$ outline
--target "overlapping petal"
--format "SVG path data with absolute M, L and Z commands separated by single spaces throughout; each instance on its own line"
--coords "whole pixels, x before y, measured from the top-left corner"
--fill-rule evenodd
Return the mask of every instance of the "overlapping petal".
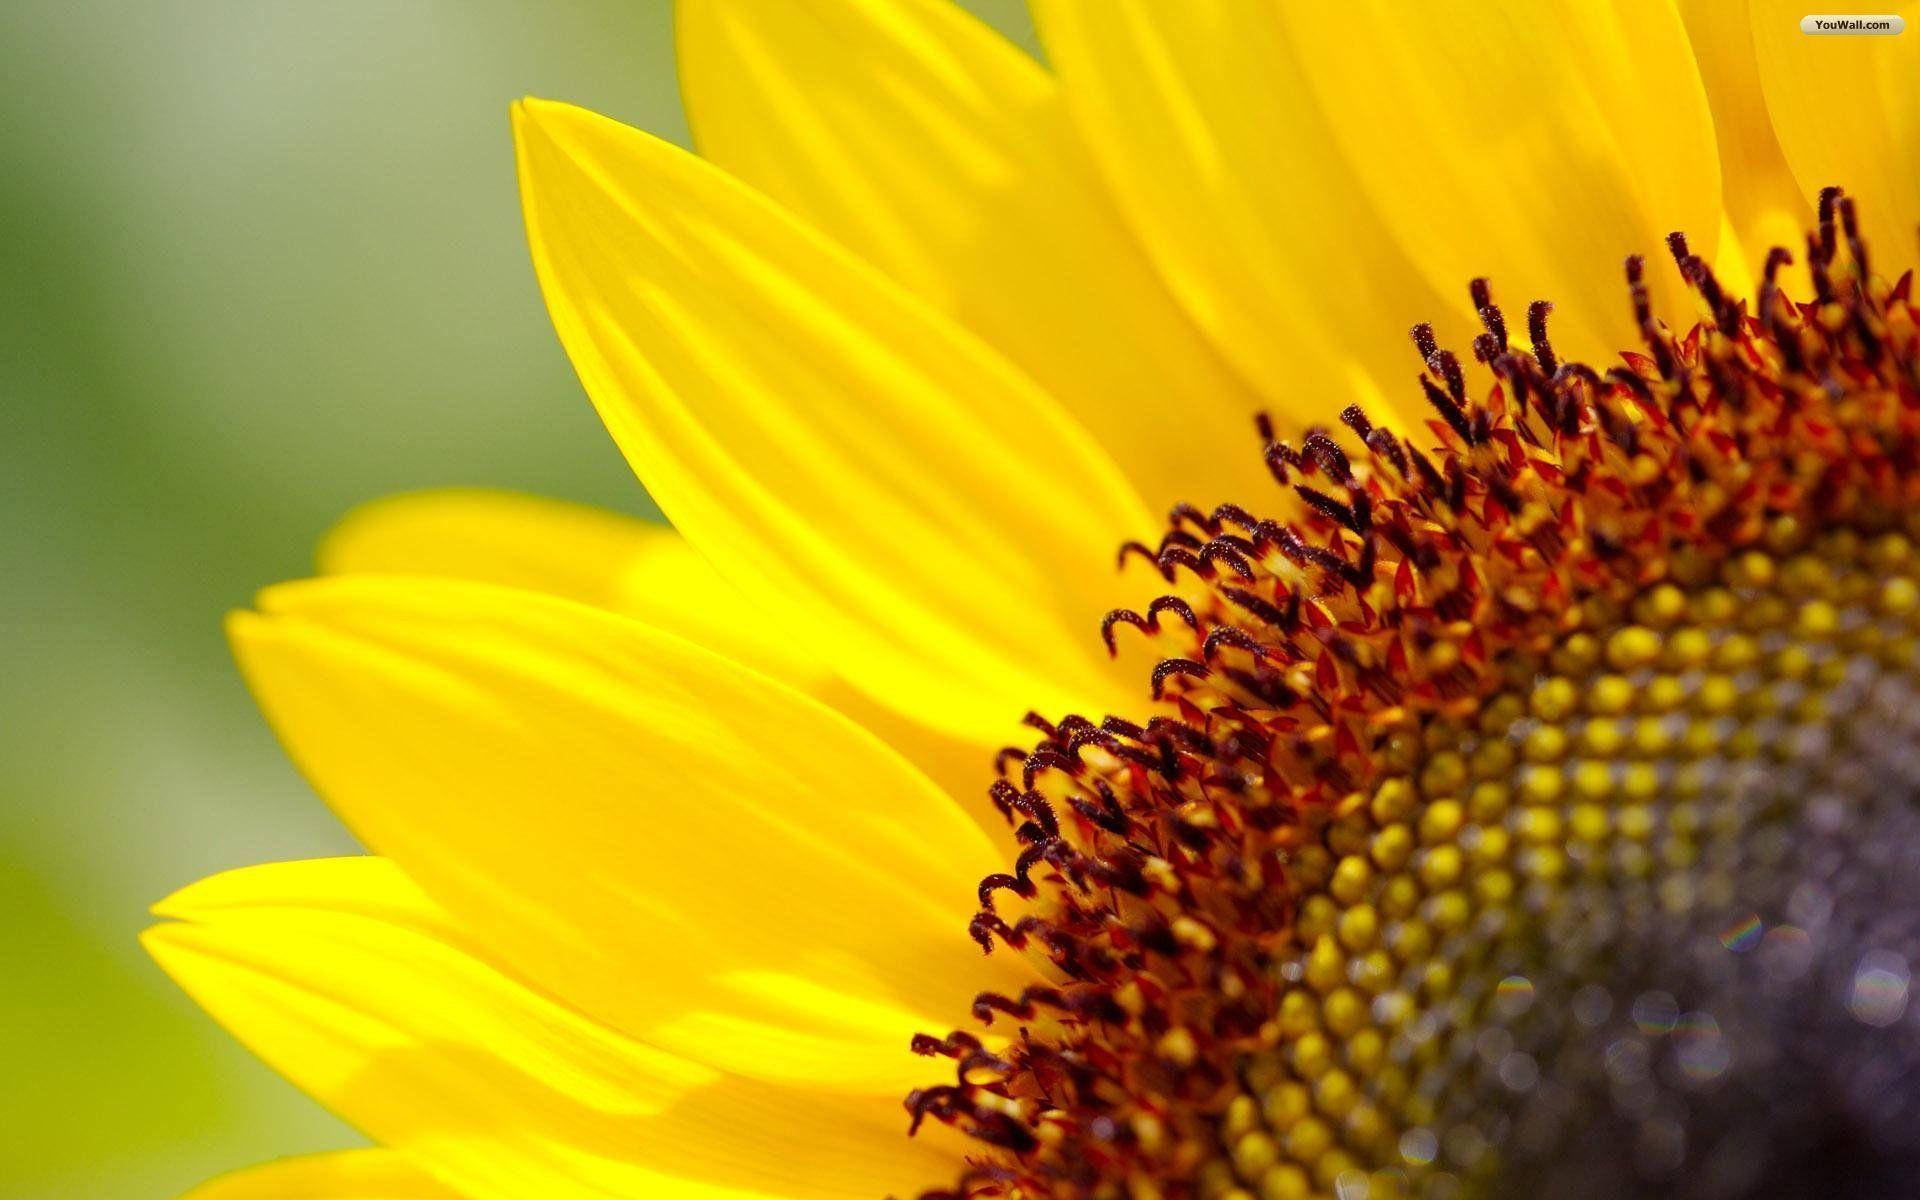
M 329 532 L 317 557 L 325 574 L 397 574 L 446 576 L 532 590 L 627 614 L 801 689 L 816 693 L 830 674 L 823 664 L 800 649 L 789 631 L 769 615 L 753 607 L 672 530 L 661 525 L 586 506 L 530 495 L 482 489 L 450 489 L 393 496 L 361 506 Z
M 1664 255 L 1663 238 L 1671 230 L 1686 230 L 1710 259 L 1721 231 L 1720 179 L 1711 114 L 1680 16 L 1670 3 L 1609 5 L 1570 0 L 1491 0 L 1469 6 L 1360 0 L 1333 18 L 1312 6 L 1276 3 L 1286 47 L 1310 83 L 1313 109 L 1328 116 L 1335 139 L 1393 232 L 1435 288 L 1454 298 L 1472 276 L 1490 276 L 1511 309 L 1539 297 L 1555 302 L 1554 337 L 1563 352 L 1597 362 L 1638 343 L 1621 266 L 1627 254 Z M 1662 270 L 1650 277 L 1676 298 L 1669 311 L 1687 316 L 1676 271 Z
M 620 612 L 738 662 L 804 692 L 865 727 L 915 764 L 997 837 L 1006 834 L 1005 822 L 986 801 L 991 758 L 999 743 L 958 739 L 920 723 L 916 714 L 880 704 L 840 680 L 826 664 L 806 653 L 799 637 L 773 614 L 754 608 L 675 532 L 657 524 L 590 507 L 517 493 L 479 489 L 451 489 L 394 496 L 360 507 L 327 535 L 318 558 L 322 571 L 337 574 L 429 574 L 525 588 Z
M 1113 547 L 1149 526 L 1137 497 L 1106 455 L 1054 401 L 992 351 L 754 193 L 689 155 L 617 123 L 564 105 L 529 100 L 515 107 L 523 199 L 535 262 L 560 338 L 613 434 L 671 521 L 755 605 L 790 616 L 811 650 L 876 700 L 918 712 L 958 736 L 1003 737 L 1024 711 L 1112 710 L 1124 697 L 1096 656 L 1089 624 L 1110 600 Z
M 262 1186 L 288 1181 L 316 1199 L 431 1200 L 454 1194 L 474 1200 L 523 1200 L 528 1196 L 589 1200 L 651 1196 L 706 1200 L 866 1198 L 906 1187 L 948 1165 L 934 1145 L 905 1140 L 897 1098 L 847 1098 L 744 1080 L 621 1036 L 533 989 L 445 933 L 454 921 L 381 859 L 347 859 L 248 868 L 191 887 L 155 908 L 171 921 L 149 930 L 144 941 L 162 965 L 239 1039 L 305 1090 L 440 1183 L 438 1190 L 388 1158 L 328 1157 L 212 1186 L 216 1200 L 269 1195 Z
M 1000 861 L 984 834 L 926 779 L 869 734 L 796 691 L 638 622 L 551 597 L 447 579 L 349 576 L 273 588 L 230 626 L 243 671 L 295 762 L 369 847 L 392 857 L 515 969 L 605 1022 L 675 1053 L 752 1077 L 900 1094 L 925 1072 L 902 1048 L 916 1030 L 944 1027 L 979 986 L 1019 986 L 1017 965 L 964 952 L 974 885 Z
M 1233 375 L 1169 294 L 1125 225 L 1070 124 L 1056 82 L 1030 58 L 947 0 L 836 0 L 822 4 L 763 4 L 731 0 L 681 0 L 676 11 L 678 60 L 690 124 L 701 155 L 780 202 L 994 345 L 1079 417 L 1156 507 L 1244 498 L 1267 484 L 1253 442 L 1250 418 L 1260 401 Z
M 1920 39 L 1913 28 L 1897 36 L 1807 36 L 1799 27 L 1807 8 L 1778 0 L 1751 0 L 1753 49 L 1767 109 L 1776 136 L 1804 196 L 1816 196 L 1823 187 L 1839 185 L 1858 198 L 1868 243 L 1904 257 L 1914 248 L 1916 214 L 1920 214 Z M 1920 13 L 1907 13 L 1908 25 L 1920 24 Z
M 1794 251 L 1800 279 L 1787 281 L 1796 293 L 1805 292 L 1804 259 L 1797 246 L 1813 215 L 1807 196 L 1801 192 L 1782 151 L 1766 106 L 1756 60 L 1749 0 L 1681 0 L 1679 7 L 1711 109 L 1721 169 L 1721 189 L 1729 233 L 1713 263 L 1724 284 L 1737 295 L 1751 295 L 1768 250 L 1777 244 Z
M 1340 114 L 1322 112 L 1272 6 L 1231 0 L 1120 0 L 1096 5 L 1070 0 L 1036 0 L 1033 8 L 1049 58 L 1059 73 L 1070 109 L 1140 241 L 1196 321 L 1277 410 L 1292 421 L 1329 421 L 1349 403 L 1420 416 L 1404 403 L 1405 381 L 1420 369 L 1405 336 L 1410 323 L 1431 319 L 1456 343 L 1469 329 L 1458 304 L 1426 285 L 1373 207 L 1333 128 Z M 1449 298 L 1466 286 L 1464 275 L 1445 286 Z M 1346 17 L 1321 14 L 1330 24 L 1346 27 Z

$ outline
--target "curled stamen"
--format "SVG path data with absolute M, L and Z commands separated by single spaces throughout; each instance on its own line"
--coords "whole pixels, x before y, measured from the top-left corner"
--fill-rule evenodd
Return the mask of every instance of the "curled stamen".
M 1423 363 L 1430 363 L 1439 349 L 1433 327 L 1430 323 L 1422 322 L 1411 327 L 1410 334 Z
M 1557 370 L 1557 361 L 1547 336 L 1547 316 L 1552 310 L 1552 303 L 1545 301 L 1536 301 L 1528 306 L 1528 329 L 1533 352 L 1541 370 L 1550 376 Z
M 1465 415 L 1452 398 L 1430 379 L 1422 375 L 1420 382 L 1427 401 L 1464 443 L 1472 444 L 1472 432 Z
M 1689 261 L 1694 257 L 1690 252 L 1688 240 L 1684 232 L 1675 230 L 1667 235 L 1666 243 L 1670 253 L 1683 278 L 1691 280 Z
M 1128 624 L 1150 635 L 1160 632 L 1159 617 L 1162 612 L 1169 612 L 1182 621 L 1191 629 L 1198 633 L 1198 620 L 1190 606 L 1179 597 L 1163 596 L 1151 602 L 1145 615 L 1126 609 L 1115 609 L 1107 614 L 1101 623 L 1101 635 L 1110 657 L 1118 654 L 1113 627 L 1119 624 Z
M 1302 444 L 1302 452 L 1338 483 L 1348 483 L 1352 477 L 1351 466 L 1344 452 L 1324 431 L 1316 430 L 1308 434 Z
M 1151 692 L 1154 699 L 1158 700 L 1163 697 L 1166 683 L 1171 679 L 1180 676 L 1204 679 L 1212 673 L 1210 668 L 1204 663 L 1189 659 L 1165 659 L 1154 667 L 1151 682 Z

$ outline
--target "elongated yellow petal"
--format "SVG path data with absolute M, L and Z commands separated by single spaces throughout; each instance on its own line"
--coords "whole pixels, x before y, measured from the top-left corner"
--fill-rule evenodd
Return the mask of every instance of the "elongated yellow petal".
M 1668 231 L 1687 230 L 1710 259 L 1720 232 L 1719 174 L 1710 111 L 1681 21 L 1670 2 L 1604 5 L 1572 0 L 1414 4 L 1361 0 L 1335 18 L 1305 5 L 1276 3 L 1288 42 L 1368 193 L 1433 285 L 1454 295 L 1469 277 L 1487 274 L 1512 309 L 1536 298 L 1555 302 L 1554 339 L 1562 351 L 1599 362 L 1637 341 L 1621 267 L 1627 254 L 1663 255 Z M 1657 285 L 1678 294 L 1678 272 L 1670 269 L 1649 273 Z
M 865 1198 L 907 1188 L 946 1167 L 937 1148 L 905 1139 L 897 1098 L 854 1099 L 745 1081 L 621 1036 L 532 989 L 439 933 L 452 919 L 416 891 L 409 910 L 394 903 L 409 887 L 388 864 L 373 860 L 311 863 L 248 868 L 164 901 L 155 911 L 173 920 L 149 930 L 142 939 L 161 965 L 220 1022 L 276 1069 L 374 1139 L 402 1153 L 460 1196 L 481 1200 L 663 1196 L 699 1200 L 763 1197 Z M 379 898 L 371 905 L 360 893 L 383 868 L 395 877 L 374 885 Z M 212 891 L 220 901 L 204 908 L 194 898 Z
M 1804 256 L 1797 247 L 1813 215 L 1810 204 L 1794 179 L 1774 131 L 1763 95 L 1751 32 L 1748 0 L 1680 0 L 1679 6 L 1711 109 L 1721 169 L 1722 199 L 1738 245 L 1714 264 L 1729 288 L 1741 295 L 1753 295 L 1754 279 L 1772 246 L 1786 246 L 1795 253 L 1798 274 L 1804 279 Z M 1789 282 L 1797 295 L 1804 289 Z
M 461 1200 L 459 1194 L 434 1180 L 402 1155 L 381 1148 L 316 1154 L 280 1160 L 223 1175 L 191 1191 L 181 1200 Z
M 446 575 L 535 590 L 630 615 L 802 689 L 815 692 L 829 674 L 824 665 L 798 648 L 788 630 L 746 601 L 670 528 L 603 510 L 535 496 L 480 489 L 451 489 L 390 497 L 360 507 L 329 532 L 319 552 L 320 569 L 329 574 L 370 573 Z
M 1140 239 L 1190 313 L 1277 410 L 1294 422 L 1329 421 L 1351 402 L 1420 416 L 1405 400 L 1420 365 L 1405 335 L 1412 322 L 1432 319 L 1456 346 L 1469 327 L 1457 315 L 1467 276 L 1448 282 L 1445 299 L 1425 285 L 1371 206 L 1328 123 L 1342 115 L 1321 112 L 1270 7 L 1236 0 L 1035 1 L 1033 8 L 1049 58 L 1059 72 L 1071 110 Z
M 690 155 L 615 122 L 563 105 L 528 100 L 514 108 L 523 200 L 533 255 L 557 329 L 600 412 L 663 512 L 757 606 L 788 613 L 813 651 L 876 700 L 918 712 L 956 735 L 1002 737 L 1024 711 L 1114 710 L 1126 697 L 1097 657 L 1090 624 L 1110 600 L 1114 546 L 1149 525 L 1139 501 L 1111 461 L 1052 400 L 990 350 L 752 192 Z
M 980 830 L 906 762 L 847 720 L 776 682 L 637 622 L 550 597 L 461 581 L 349 576 L 273 588 L 229 626 L 244 673 L 296 763 L 369 847 L 394 859 L 520 971 L 601 1019 L 669 1050 L 752 1076 L 899 1092 L 925 1071 L 901 1051 L 914 1031 L 949 1021 L 977 987 L 1017 985 L 1014 965 L 968 953 L 965 932 L 975 884 L 999 859 Z M 720 1042 L 701 1038 L 702 1013 L 731 1019 L 736 1035 Z
M 1782 149 L 1803 194 L 1812 198 L 1823 188 L 1836 184 L 1858 199 L 1866 237 L 1886 261 L 1905 262 L 1914 250 L 1916 222 L 1920 222 L 1920 29 L 1920 13 L 1910 5 L 1881 5 L 1882 10 L 1905 11 L 1906 33 L 1890 36 L 1808 36 L 1799 27 L 1808 6 L 1795 7 L 1780 0 L 1751 0 L 1751 26 L 1753 45 L 1767 109 Z
M 827 232 L 999 349 L 1078 416 L 1157 508 L 1182 500 L 1209 505 L 1271 488 L 1253 442 L 1251 415 L 1260 404 L 1198 332 L 1141 253 L 1070 126 L 1057 85 L 1032 59 L 947 0 L 836 0 L 823 4 L 767 4 L 741 0 L 681 0 L 676 11 L 678 59 L 690 124 L 701 154 Z
M 390 497 L 359 508 L 327 535 L 319 555 L 325 573 L 431 574 L 525 588 L 579 601 L 637 618 L 801 690 L 873 732 L 919 767 L 996 835 L 1005 835 L 1005 823 L 985 800 L 996 743 L 961 740 L 923 725 L 910 713 L 878 704 L 840 680 L 827 665 L 803 651 L 800 638 L 773 615 L 757 609 L 728 584 L 675 532 L 663 526 L 580 505 L 509 492 L 455 489 Z
M 471 935 L 448 914 L 427 898 L 418 885 L 386 858 L 364 855 L 280 862 L 220 872 L 184 886 L 151 907 L 155 916 L 207 921 L 228 913 L 246 914 L 263 910 L 301 910 L 319 907 L 336 914 L 409 927 L 444 943 L 471 948 Z

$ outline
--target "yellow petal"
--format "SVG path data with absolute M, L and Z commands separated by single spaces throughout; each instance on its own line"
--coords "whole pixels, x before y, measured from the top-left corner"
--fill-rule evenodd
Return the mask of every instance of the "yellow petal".
M 470 946 L 470 935 L 451 916 L 430 901 L 419 887 L 388 859 L 367 855 L 281 862 L 220 872 L 184 886 L 151 907 L 156 916 L 205 921 L 229 913 L 244 914 L 265 909 L 300 910 L 318 907 L 340 915 L 406 926 L 447 944 Z
M 563 105 L 527 100 L 514 108 L 523 202 L 535 262 L 556 327 L 591 397 L 663 512 L 751 603 L 789 615 L 811 650 L 877 701 L 918 712 L 956 735 L 1002 739 L 1024 711 L 1111 711 L 1127 699 L 1097 656 L 1091 623 L 1111 601 L 1114 547 L 1150 525 L 1136 496 L 1105 454 L 1050 398 L 993 352 L 752 192 L 684 152 L 612 121 Z
M 1920 13 L 1910 5 L 1867 6 L 1904 12 L 1908 30 L 1892 36 L 1809 36 L 1799 30 L 1807 5 L 1791 6 L 1779 0 L 1752 0 L 1751 33 L 1768 115 L 1803 196 L 1814 197 L 1826 186 L 1839 185 L 1858 200 L 1865 235 L 1890 274 L 1898 274 L 1915 254 L 1916 223 L 1920 223 L 1920 29 Z
M 1284 417 L 1325 422 L 1353 402 L 1418 416 L 1418 388 L 1408 389 L 1420 366 L 1406 335 L 1412 322 L 1434 319 L 1446 339 L 1461 348 L 1468 324 L 1456 314 L 1467 277 L 1447 281 L 1446 299 L 1425 285 L 1373 210 L 1328 123 L 1343 116 L 1319 111 L 1271 8 L 1236 0 L 1121 0 L 1097 4 L 1074 0 L 1035 0 L 1034 13 L 1050 60 L 1058 70 L 1071 111 L 1146 250 L 1198 323 Z M 1347 19 L 1321 14 L 1329 23 L 1346 29 Z
M 767 4 L 741 0 L 682 0 L 676 11 L 677 54 L 689 121 L 702 156 L 775 199 L 995 346 L 1077 415 L 1155 506 L 1241 500 L 1269 489 L 1250 419 L 1260 403 L 1199 334 L 1140 251 L 1071 129 L 1056 83 L 1030 57 L 946 0 L 856 0 L 826 4 Z
M 439 1183 L 400 1154 L 381 1149 L 332 1152 L 284 1159 L 220 1176 L 191 1191 L 181 1200 L 460 1200 L 459 1194 Z
M 995 836 L 1004 836 L 1007 826 L 986 800 L 992 754 L 1000 744 L 960 740 L 922 725 L 915 715 L 877 704 L 839 679 L 825 663 L 806 654 L 792 630 L 746 601 L 670 528 L 606 511 L 529 495 L 478 489 L 452 489 L 395 496 L 363 505 L 330 531 L 319 551 L 324 573 L 431 574 L 536 590 L 628 615 L 766 674 L 821 701 L 873 732 L 940 784 Z
M 529 1195 L 580 1200 L 650 1196 L 706 1200 L 758 1197 L 870 1198 L 936 1178 L 951 1168 L 936 1146 L 908 1141 L 898 1098 L 854 1099 L 748 1082 L 623 1037 L 528 987 L 486 960 L 438 936 L 451 919 L 416 891 L 408 913 L 392 903 L 408 886 L 389 865 L 373 860 L 294 864 L 297 878 L 283 879 L 280 864 L 243 869 L 213 884 L 222 900 L 203 909 L 190 889 L 155 908 L 173 921 L 148 930 L 142 939 L 165 970 L 250 1049 L 338 1114 L 469 1200 L 522 1200 Z M 381 869 L 391 874 L 371 907 L 360 892 Z
M 1804 278 L 1804 256 L 1798 248 L 1813 211 L 1793 177 L 1768 116 L 1751 36 L 1748 0 L 1681 0 L 1679 6 L 1711 109 L 1721 170 L 1722 199 L 1737 242 L 1737 263 L 1729 256 L 1714 263 L 1727 286 L 1742 295 L 1752 295 L 1754 279 L 1772 246 L 1785 246 L 1794 252 L 1799 275 Z
M 1620 348 L 1638 346 L 1621 264 L 1629 253 L 1665 257 L 1663 239 L 1670 230 L 1686 230 L 1711 258 L 1721 226 L 1718 166 L 1710 112 L 1680 17 L 1669 2 L 1610 5 L 1575 1 L 1503 0 L 1470 5 L 1359 0 L 1334 19 L 1311 6 L 1277 3 L 1289 45 L 1372 199 L 1433 286 L 1456 296 L 1469 278 L 1485 275 L 1516 314 L 1535 298 L 1554 302 L 1553 340 L 1563 355 L 1604 362 Z M 1649 277 L 1677 297 L 1678 273 L 1669 266 Z
M 821 1080 L 897 1094 L 925 1071 L 901 1051 L 914 1031 L 948 1025 L 978 987 L 1018 985 L 1017 965 L 971 953 L 964 934 L 976 883 L 1000 861 L 982 832 L 906 762 L 852 723 L 774 681 L 632 620 L 538 594 L 450 580 L 352 575 L 273 588 L 229 626 L 244 673 L 295 762 L 369 847 L 394 859 L 518 970 L 604 1021 L 674 1052 L 764 1079 Z M 734 1020 L 738 1034 L 720 1043 L 701 1037 L 703 1013 Z
M 479 489 L 449 489 L 394 496 L 361 506 L 327 534 L 319 553 L 319 568 L 327 574 L 380 573 L 446 575 L 538 591 L 630 615 L 802 689 L 814 691 L 829 673 L 822 663 L 799 650 L 789 632 L 746 601 L 669 527 L 591 507 L 517 493 Z

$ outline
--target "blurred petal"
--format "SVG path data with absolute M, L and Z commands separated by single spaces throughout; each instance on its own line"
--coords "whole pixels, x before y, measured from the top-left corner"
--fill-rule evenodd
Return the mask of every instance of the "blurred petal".
M 224 1175 L 191 1191 L 181 1200 L 461 1200 L 460 1194 L 438 1183 L 403 1156 L 379 1148 L 318 1154 L 280 1160 Z
M 1074 0 L 1035 0 L 1034 13 L 1050 60 L 1059 72 L 1069 106 L 1125 214 L 1172 289 L 1221 350 L 1290 422 L 1329 421 L 1351 402 L 1416 414 L 1419 392 L 1394 381 L 1382 394 L 1375 380 L 1411 381 L 1420 368 L 1405 332 L 1414 321 L 1433 319 L 1456 345 L 1467 324 L 1421 280 L 1369 203 L 1328 122 L 1345 114 L 1321 111 L 1271 9 L 1234 0 L 1123 0 L 1095 5 Z M 1354 35 L 1346 16 L 1320 12 L 1321 19 Z M 1447 282 L 1446 295 L 1464 297 L 1464 276 Z
M 920 1027 L 945 1025 L 977 988 L 1019 982 L 1018 965 L 969 953 L 965 932 L 976 882 L 999 862 L 985 835 L 912 767 L 863 730 L 797 692 L 683 641 L 627 619 L 533 593 L 449 580 L 351 576 L 281 586 L 260 596 L 261 613 L 236 613 L 229 628 L 246 678 L 296 763 L 369 847 L 392 858 L 520 972 L 602 1020 L 670 1051 L 759 1078 L 825 1082 L 898 1094 L 925 1072 L 902 1048 Z
M 319 553 L 321 571 L 331 574 L 370 573 L 443 575 L 536 590 L 629 615 L 810 692 L 824 682 L 826 667 L 794 646 L 793 636 L 748 603 L 669 527 L 591 507 L 517 493 L 476 489 L 451 489 L 390 497 L 361 506 L 328 533 Z
M 390 895 L 408 887 L 388 863 L 341 859 L 342 872 L 332 880 L 328 863 L 296 863 L 297 879 L 280 880 L 281 865 L 248 868 L 220 878 L 221 904 L 203 910 L 188 890 L 155 908 L 173 921 L 148 930 L 142 940 L 169 974 L 250 1049 L 349 1122 L 473 1200 L 521 1200 L 525 1197 L 871 1197 L 939 1174 L 939 1152 L 908 1142 L 897 1098 L 857 1100 L 749 1083 L 621 1036 L 522 984 L 484 959 L 438 936 L 451 919 L 415 892 L 411 912 L 369 913 L 359 894 L 368 876 L 384 868 L 396 878 L 380 889 Z
M 805 653 L 793 632 L 742 598 L 671 528 L 594 508 L 505 491 L 454 489 L 394 496 L 361 506 L 328 533 L 320 552 L 320 567 L 329 574 L 428 574 L 526 588 L 623 613 L 766 674 L 819 700 L 875 733 L 944 788 L 997 837 L 1006 834 L 1005 822 L 985 800 L 996 743 L 960 740 L 921 725 L 913 716 L 876 703 L 838 679 L 827 665 Z
M 1907 263 L 1915 251 L 1916 223 L 1920 221 L 1920 38 L 1914 28 L 1895 36 L 1808 36 L 1798 26 L 1808 8 L 1773 0 L 1752 0 L 1752 40 L 1766 105 L 1775 132 L 1803 196 L 1814 197 L 1825 187 L 1838 184 L 1859 201 L 1863 232 L 1884 263 Z M 1908 25 L 1920 24 L 1920 13 L 1908 11 Z
M 418 886 L 386 858 L 366 855 L 272 863 L 222 872 L 186 885 L 151 907 L 154 915 L 204 921 L 229 912 L 243 914 L 268 909 L 301 910 L 317 906 L 341 915 L 412 927 L 443 943 L 465 945 L 470 937 L 450 916 L 427 899 Z
M 1027 55 L 946 0 L 835 0 L 822 4 L 768 4 L 742 0 L 681 0 L 676 15 L 679 66 L 690 125 L 702 155 L 786 206 L 991 343 L 1075 413 L 1155 506 L 1242 498 L 1270 485 L 1253 440 L 1251 416 L 1259 405 L 1176 304 L 1128 231 L 1069 124 L 1056 82 Z
M 1754 282 L 1770 248 L 1778 244 L 1794 250 L 1799 276 L 1806 275 L 1797 247 L 1814 213 L 1795 180 L 1777 139 L 1763 97 L 1751 32 L 1748 0 L 1681 0 L 1680 9 L 1711 109 L 1720 162 L 1722 199 L 1737 242 L 1737 261 L 1726 255 L 1714 264 L 1725 283 L 1741 295 L 1752 295 Z
M 558 331 L 586 387 L 635 469 L 677 528 L 755 605 L 784 615 L 817 655 L 878 701 L 913 711 L 957 736 L 1003 738 L 1027 709 L 1114 711 L 1126 696 L 1095 652 L 1091 623 L 1111 601 L 1114 547 L 1150 526 L 1137 498 L 1111 461 L 1053 401 L 997 355 L 760 197 L 692 156 L 607 119 L 564 105 L 529 100 L 515 107 L 523 202 L 536 266 Z
M 1710 258 L 1721 227 L 1719 176 L 1711 114 L 1679 15 L 1668 2 L 1610 5 L 1574 0 L 1415 4 L 1360 0 L 1334 18 L 1314 7 L 1276 3 L 1289 44 L 1370 196 L 1433 286 L 1455 296 L 1472 276 L 1491 276 L 1496 296 L 1517 312 L 1534 298 L 1554 301 L 1553 337 L 1563 353 L 1599 362 L 1638 342 L 1621 265 L 1628 254 L 1662 255 L 1668 231 L 1686 230 Z M 1678 295 L 1678 272 L 1649 272 L 1656 285 Z

